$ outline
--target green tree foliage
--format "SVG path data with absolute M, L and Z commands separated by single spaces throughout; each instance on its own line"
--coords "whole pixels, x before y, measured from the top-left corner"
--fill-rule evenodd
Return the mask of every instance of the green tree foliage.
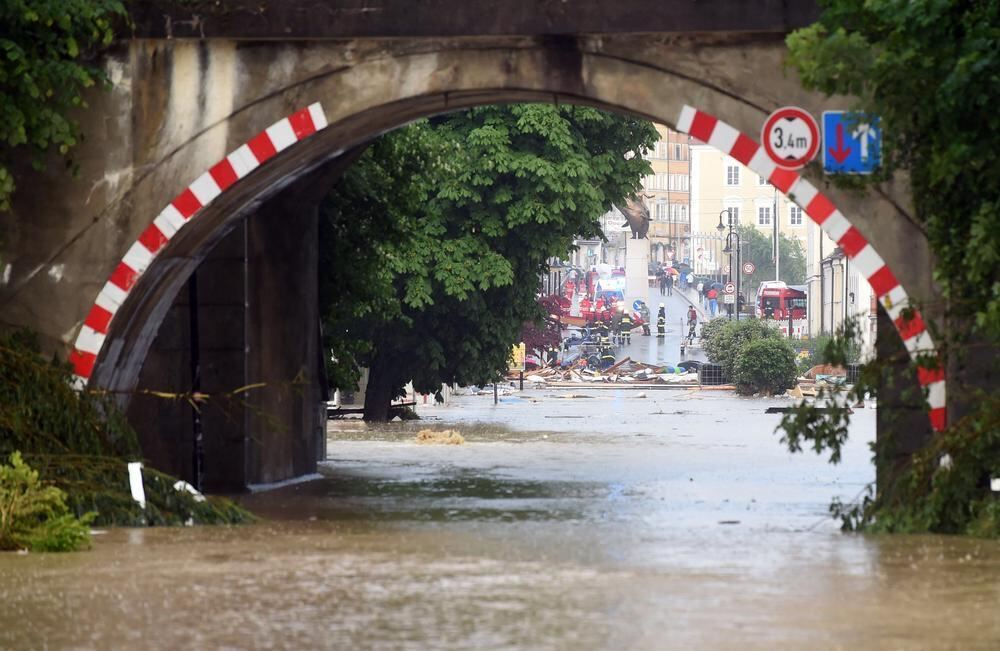
M 795 353 L 788 341 L 783 338 L 771 337 L 749 341 L 736 356 L 733 379 L 737 392 L 743 395 L 753 395 L 758 394 L 777 395 L 794 386 L 797 376 L 797 370 L 795 362 Z
M 84 89 L 106 81 L 103 72 L 89 62 L 97 50 L 109 46 L 114 36 L 113 22 L 126 16 L 123 3 L 117 0 L 0 0 L 0 144 L 0 210 L 8 209 L 15 186 L 13 163 L 27 154 L 35 156 L 35 164 L 39 164 L 41 154 L 54 148 L 64 155 L 80 140 L 78 125 L 70 116 L 70 110 L 87 106 L 81 94 Z
M 741 225 L 739 229 L 741 244 L 741 262 L 754 262 L 755 270 L 751 276 L 742 275 L 741 282 L 751 303 L 757 288 L 763 280 L 775 280 L 775 265 L 773 257 L 773 236 L 765 234 L 753 226 Z M 798 240 L 779 233 L 780 279 L 790 285 L 800 285 L 806 283 L 806 260 L 804 248 Z
M 832 95 L 851 95 L 858 98 L 857 109 L 880 116 L 884 127 L 883 171 L 867 181 L 874 184 L 903 169 L 910 175 L 917 224 L 927 233 L 936 256 L 935 275 L 947 293 L 953 310 L 975 318 L 968 319 L 995 338 L 1000 332 L 1000 173 L 1000 111 L 1000 0 L 985 0 L 963 3 L 932 0 L 825 0 L 820 22 L 789 35 L 790 61 L 807 87 Z
M 44 485 L 39 478 L 39 474 L 25 463 L 17 451 L 9 456 L 9 465 L 0 464 L 0 550 L 29 549 L 33 551 L 73 551 L 89 544 L 89 523 L 95 515 L 90 513 L 79 519 L 71 514 L 65 502 L 65 494 L 56 487 Z
M 883 169 L 869 178 L 837 179 L 841 185 L 864 188 L 902 173 L 909 176 L 914 206 L 913 223 L 926 233 L 935 255 L 935 275 L 948 297 L 949 330 L 943 343 L 953 361 L 990 352 L 996 370 L 995 352 L 1000 333 L 1000 174 L 1000 115 L 995 108 L 1000 100 L 1000 0 L 961 3 L 932 0 L 825 0 L 820 22 L 789 35 L 790 62 L 807 87 L 832 95 L 856 96 L 856 110 L 880 116 L 884 132 Z M 997 396 L 950 383 L 948 392 L 962 391 L 969 399 L 970 413 L 933 438 L 930 447 L 913 456 L 907 466 L 893 470 L 896 480 L 860 504 L 833 506 L 847 526 L 894 531 L 920 531 L 1000 535 L 1000 509 L 989 492 L 988 477 L 998 475 Z M 803 404 L 783 421 L 784 439 L 793 450 L 808 442 L 838 459 L 849 415 L 842 402 L 827 418 Z M 857 399 L 877 386 L 879 364 L 869 364 L 845 402 Z M 876 449 L 876 464 L 882 464 L 882 445 Z
M 332 383 L 340 388 L 351 388 L 361 366 L 369 368 L 365 418 L 384 420 L 389 402 L 411 378 L 417 391 L 435 392 L 442 383 L 470 384 L 491 382 L 506 368 L 512 344 L 520 340 L 523 323 L 545 317 L 535 300 L 537 280 L 549 257 L 564 255 L 574 236 L 599 236 L 598 218 L 615 201 L 635 192 L 650 166 L 638 154 L 656 141 L 656 130 L 646 121 L 610 115 L 590 108 L 543 105 L 480 107 L 409 126 L 379 139 L 342 178 L 324 203 L 321 236 L 325 257 L 321 281 L 326 341 L 333 353 Z
M 782 339 L 781 333 L 774 327 L 765 321 L 757 319 L 745 319 L 738 321 L 731 321 L 723 319 L 717 319 L 704 327 L 702 334 L 703 347 L 710 362 L 721 365 L 726 376 L 731 379 L 736 378 L 736 368 L 737 362 L 744 349 L 752 342 L 765 339 Z M 714 322 L 722 322 L 722 326 L 716 326 Z

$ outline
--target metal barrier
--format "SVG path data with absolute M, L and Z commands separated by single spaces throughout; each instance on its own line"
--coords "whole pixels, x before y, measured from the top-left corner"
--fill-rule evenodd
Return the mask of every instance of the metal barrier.
M 717 364 L 711 364 L 707 363 L 700 366 L 698 373 L 700 384 L 710 386 L 728 384 L 729 380 L 726 376 L 723 367 Z

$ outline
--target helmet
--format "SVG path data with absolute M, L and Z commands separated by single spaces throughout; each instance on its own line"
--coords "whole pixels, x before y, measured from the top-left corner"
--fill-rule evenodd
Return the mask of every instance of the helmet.
M 663 308 L 664 306 L 665 308 L 665 304 L 661 302 L 660 304 L 659 302 L 659 307 Z

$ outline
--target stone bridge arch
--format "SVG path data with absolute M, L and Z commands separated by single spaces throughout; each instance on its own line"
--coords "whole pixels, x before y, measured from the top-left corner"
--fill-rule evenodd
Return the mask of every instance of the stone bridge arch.
M 135 122 L 154 98 L 166 103 L 167 112 L 150 118 L 155 124 L 147 143 L 132 135 L 148 162 L 132 171 L 128 184 L 98 208 L 94 220 L 121 223 L 117 254 L 92 256 L 84 285 L 65 297 L 74 321 L 56 324 L 55 331 L 73 336 L 71 359 L 81 382 L 124 393 L 134 389 L 147 352 L 174 295 L 225 232 L 276 194 L 305 183 L 311 174 L 373 137 L 418 118 L 482 104 L 537 101 L 584 104 L 645 117 L 691 134 L 749 165 L 797 203 L 835 239 L 865 274 L 895 322 L 911 355 L 934 350 L 922 316 L 904 320 L 901 312 L 912 300 L 930 304 L 937 294 L 930 276 L 931 256 L 926 240 L 905 213 L 905 188 L 886 188 L 866 199 L 827 187 L 821 192 L 804 176 L 775 169 L 760 153 L 753 137 L 766 114 L 782 103 L 793 103 L 813 112 L 844 106 L 804 92 L 782 67 L 785 50 L 780 39 L 732 40 L 665 38 L 543 37 L 362 44 L 319 42 L 311 44 L 140 41 L 132 44 L 124 72 L 130 83 L 128 96 L 115 96 Z M 945 422 L 943 373 L 921 372 L 921 384 L 930 387 L 932 424 L 939 429 Z M 214 115 L 196 130 L 181 128 L 177 114 Z M 247 80 L 256 81 L 249 96 L 242 89 Z M 86 234 L 73 245 L 86 246 Z

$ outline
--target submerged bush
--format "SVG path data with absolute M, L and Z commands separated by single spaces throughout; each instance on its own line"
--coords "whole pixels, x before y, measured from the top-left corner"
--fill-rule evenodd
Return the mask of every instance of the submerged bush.
M 131 496 L 127 467 L 128 460 L 141 460 L 138 438 L 115 405 L 105 396 L 75 390 L 71 384 L 72 372 L 68 365 L 42 358 L 34 335 L 22 331 L 0 335 L 0 459 L 18 450 L 37 471 L 41 481 L 62 492 L 67 514 L 91 518 L 94 524 L 129 526 L 234 523 L 253 521 L 253 515 L 228 500 L 213 497 L 199 502 L 192 494 L 172 488 L 178 479 L 149 468 L 143 468 L 146 508 L 142 508 Z M 60 532 L 52 530 L 50 539 Z
M 17 451 L 10 455 L 10 465 L 0 465 L 0 550 L 28 549 L 32 551 L 73 551 L 89 545 L 89 523 L 94 517 L 94 513 L 87 513 L 78 519 L 71 513 L 65 502 L 65 494 L 57 487 L 43 484 L 38 473 L 25 463 Z
M 77 392 L 71 384 L 72 374 L 67 364 L 47 360 L 41 356 L 36 338 L 30 333 L 20 331 L 0 335 L 0 458 L 16 450 L 26 454 L 60 454 L 69 453 L 137 457 L 139 453 L 138 437 L 108 399 L 94 394 Z
M 133 499 L 130 488 L 127 462 L 121 458 L 80 455 L 37 455 L 29 458 L 44 477 L 66 492 L 68 507 L 75 513 L 95 512 L 94 523 L 100 525 L 138 526 L 201 524 L 237 524 L 255 521 L 254 516 L 228 499 L 214 496 L 196 496 L 184 490 L 175 489 L 176 478 L 151 468 L 143 468 L 142 473 L 146 503 L 144 509 Z
M 771 395 L 780 394 L 795 384 L 797 376 L 795 353 L 790 344 L 784 339 L 767 338 L 751 341 L 740 350 L 737 356 L 733 378 L 738 394 L 749 395 L 761 393 Z

